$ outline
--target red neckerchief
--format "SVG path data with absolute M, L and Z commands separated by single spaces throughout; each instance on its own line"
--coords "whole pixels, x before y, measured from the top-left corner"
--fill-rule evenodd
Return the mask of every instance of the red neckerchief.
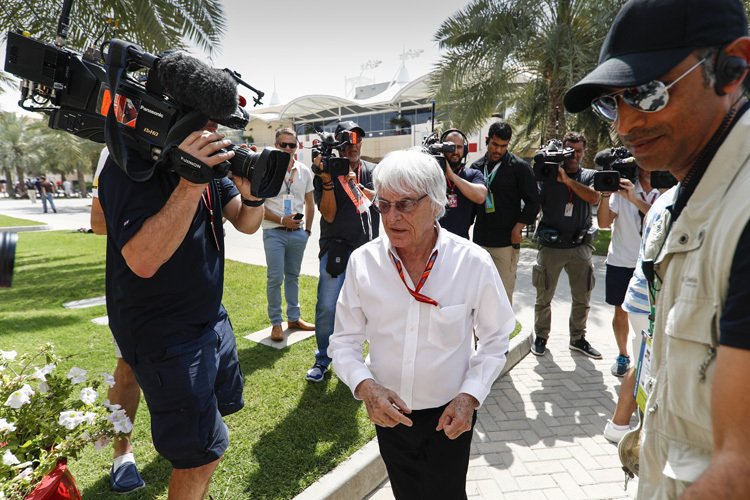
M 415 290 L 410 289 L 408 285 L 406 284 L 403 271 L 403 267 L 401 263 L 390 250 L 389 252 L 392 258 L 402 280 L 402 281 L 411 295 L 419 302 L 431 304 L 439 307 L 436 301 L 420 293 L 419 292 L 426 281 L 430 273 L 438 254 L 437 248 L 432 254 L 428 262 L 420 280 Z

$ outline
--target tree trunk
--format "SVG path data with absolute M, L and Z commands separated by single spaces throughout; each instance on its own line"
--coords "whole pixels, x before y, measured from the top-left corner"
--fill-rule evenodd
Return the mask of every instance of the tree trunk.
M 549 92 L 549 100 L 550 104 L 549 111 L 545 133 L 545 143 L 551 139 L 555 139 L 562 140 L 566 132 L 566 122 L 563 104 L 563 97 L 566 89 L 558 87 L 552 81 Z
M 85 198 L 87 197 L 87 192 L 85 180 L 85 173 L 82 169 L 78 168 L 77 170 L 77 174 L 80 193 L 80 197 Z
M 6 192 L 9 197 L 15 198 L 15 193 L 13 179 L 10 167 L 5 167 L 4 170 L 6 181 Z
M 582 166 L 589 168 L 595 168 L 594 158 L 596 154 L 599 150 L 599 138 L 595 134 L 590 137 L 586 136 L 587 142 L 587 147 L 586 152 L 582 161 Z

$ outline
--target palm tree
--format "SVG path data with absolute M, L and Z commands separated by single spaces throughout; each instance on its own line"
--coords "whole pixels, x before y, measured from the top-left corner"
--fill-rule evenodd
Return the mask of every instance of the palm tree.
M 570 120 L 589 137 L 589 151 L 596 152 L 599 138 L 610 139 L 611 130 L 593 118 L 591 111 L 570 118 L 563 111 L 562 99 L 566 90 L 596 66 L 600 48 L 610 24 L 624 0 L 475 0 L 449 18 L 441 26 L 435 36 L 441 48 L 448 50 L 437 65 L 432 82 L 442 114 L 450 117 L 451 126 L 474 132 L 493 114 L 499 113 L 504 116 L 508 110 L 514 110 L 522 129 L 517 139 L 528 143 L 563 136 Z
M 38 139 L 41 128 L 41 121 L 26 116 L 18 115 L 14 113 L 0 113 L 0 159 L 4 166 L 8 192 L 15 196 L 13 190 L 12 169 L 14 169 L 19 183 L 23 186 L 25 173 L 34 163 L 34 155 L 38 148 L 35 143 Z

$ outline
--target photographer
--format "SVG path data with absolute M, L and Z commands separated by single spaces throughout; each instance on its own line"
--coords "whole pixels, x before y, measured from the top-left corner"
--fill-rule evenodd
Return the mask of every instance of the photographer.
M 442 134 L 440 142 L 449 142 L 455 144 L 455 151 L 445 153 L 446 163 L 445 173 L 447 184 L 447 197 L 448 203 L 445 214 L 440 220 L 441 227 L 459 236 L 469 239 L 469 229 L 473 223 L 476 206 L 484 202 L 487 194 L 487 190 L 484 184 L 484 176 L 480 170 L 465 167 L 466 159 L 468 152 L 468 145 L 465 134 L 456 129 L 451 129 Z
M 582 134 L 570 132 L 563 138 L 563 147 L 571 147 L 575 153 L 573 158 L 564 161 L 563 166 L 558 166 L 557 181 L 540 183 L 540 198 L 542 214 L 537 231 L 540 247 L 532 274 L 532 281 L 537 291 L 535 307 L 535 341 L 530 351 L 537 356 L 544 356 L 551 326 L 551 302 L 554 297 L 559 277 L 563 269 L 568 275 L 572 301 L 569 322 L 570 343 L 569 348 L 596 359 L 601 359 L 601 354 L 589 344 L 585 337 L 590 298 L 595 282 L 593 266 L 591 259 L 593 251 L 591 232 L 592 220 L 592 205 L 599 201 L 599 193 L 593 189 L 594 170 L 580 168 L 580 164 L 586 150 L 586 139 Z
M 611 369 L 612 374 L 618 377 L 623 377 L 631 366 L 627 348 L 629 330 L 627 313 L 622 307 L 626 292 L 636 264 L 644 217 L 660 194 L 658 190 L 650 186 L 650 172 L 636 167 L 637 177 L 635 184 L 625 177 L 620 179 L 620 190 L 612 193 L 603 191 L 597 212 L 597 220 L 600 228 L 607 228 L 613 226 L 606 260 L 605 291 L 605 301 L 615 307 L 612 325 L 619 354 Z
M 272 325 L 271 339 L 275 341 L 283 341 L 281 287 L 283 282 L 287 309 L 288 328 L 293 328 L 310 331 L 315 329 L 315 325 L 302 319 L 299 301 L 299 275 L 305 248 L 309 239 L 315 210 L 313 196 L 313 175 L 309 167 L 295 160 L 293 155 L 298 145 L 296 133 L 291 128 L 285 127 L 277 130 L 275 146 L 291 154 L 281 191 L 277 196 L 267 199 L 263 224 L 263 241 L 267 267 L 267 287 L 268 315 Z
M 160 166 L 146 182 L 135 182 L 109 157 L 99 179 L 99 198 L 107 225 L 107 260 L 106 277 L 107 309 L 111 328 L 124 359 L 132 368 L 150 411 L 154 446 L 173 466 L 168 497 L 183 499 L 202 499 L 206 496 L 211 476 L 228 445 L 227 428 L 221 418 L 241 409 L 243 380 L 237 357 L 234 334 L 225 309 L 221 304 L 224 264 L 224 235 L 221 218 L 226 217 L 240 232 L 254 233 L 263 219 L 262 201 L 251 197 L 250 180 L 235 176 L 233 182 L 224 177 L 202 184 L 193 183 Z M 178 146 L 181 153 L 193 156 L 191 160 L 213 167 L 233 157 L 234 151 L 218 151 L 230 144 L 211 121 L 201 131 L 193 132 Z M 131 170 L 152 166 L 131 149 L 128 166 Z
M 349 171 L 347 175 L 334 176 L 326 170 L 320 154 L 314 158 L 316 176 L 313 183 L 315 201 L 322 216 L 320 223 L 320 264 L 316 311 L 316 335 L 317 347 L 314 364 L 306 374 L 306 380 L 314 382 L 321 382 L 329 368 L 331 360 L 327 353 L 330 338 L 334 327 L 336 302 L 344 280 L 346 267 L 351 251 L 378 236 L 379 216 L 371 202 L 374 196 L 372 174 L 376 165 L 360 159 L 364 130 L 352 121 L 343 121 L 335 128 L 335 139 L 339 144 L 345 135 L 354 140 L 341 145 L 340 156 L 349 159 Z
M 508 151 L 508 145 L 512 137 L 512 130 L 509 124 L 502 122 L 495 122 L 490 126 L 486 143 L 488 150 L 485 156 L 472 164 L 471 168 L 483 172 L 488 191 L 483 206 L 478 207 L 476 223 L 472 240 L 489 252 L 498 271 L 511 304 L 516 281 L 517 267 L 520 254 L 520 244 L 523 240 L 522 231 L 526 225 L 534 223 L 538 212 L 539 198 L 533 172 L 528 164 L 512 153 Z
M 563 102 L 570 113 L 592 108 L 613 124 L 621 140 L 644 170 L 669 170 L 680 183 L 674 204 L 648 235 L 644 250 L 644 273 L 649 282 L 653 320 L 650 369 L 645 388 L 650 390 L 645 406 L 640 445 L 638 498 L 642 500 L 671 498 L 712 500 L 750 498 L 750 400 L 747 396 L 747 381 L 750 376 L 750 318 L 748 277 L 750 273 L 750 160 L 747 148 L 750 120 L 747 79 L 750 45 L 745 8 L 740 0 L 630 0 L 620 9 L 603 44 L 598 66 L 567 92 Z

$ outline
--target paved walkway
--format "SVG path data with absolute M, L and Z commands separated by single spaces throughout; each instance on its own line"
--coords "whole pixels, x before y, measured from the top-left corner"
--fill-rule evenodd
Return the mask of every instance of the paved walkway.
M 621 470 L 615 446 L 604 439 L 602 433 L 606 420 L 612 415 L 621 381 L 610 374 L 610 368 L 617 353 L 611 328 L 612 308 L 604 303 L 604 258 L 595 257 L 597 283 L 592 297 L 587 339 L 604 354 L 604 360 L 594 360 L 568 350 L 567 320 L 569 312 L 570 296 L 566 278 L 562 277 L 553 304 L 553 326 L 546 356 L 540 358 L 529 354 L 507 375 L 497 380 L 479 413 L 472 450 L 467 489 L 470 499 L 622 499 L 634 497 L 638 480 L 630 481 L 627 492 L 623 490 L 624 474 Z M 41 214 L 41 203 L 33 205 L 27 200 L 0 199 L 0 214 L 44 222 L 55 229 L 87 228 L 91 199 L 55 199 L 59 214 Z M 530 282 L 531 271 L 536 255 L 536 250 L 522 250 L 514 302 L 514 310 L 526 336 L 532 326 L 535 291 Z M 261 234 L 247 235 L 236 232 L 228 225 L 227 230 L 227 258 L 258 265 L 265 265 Z M 317 244 L 309 244 L 303 262 L 303 273 L 318 276 Z M 387 481 L 367 498 L 371 500 L 391 500 L 393 496 Z M 317 220 L 311 241 L 317 241 Z

